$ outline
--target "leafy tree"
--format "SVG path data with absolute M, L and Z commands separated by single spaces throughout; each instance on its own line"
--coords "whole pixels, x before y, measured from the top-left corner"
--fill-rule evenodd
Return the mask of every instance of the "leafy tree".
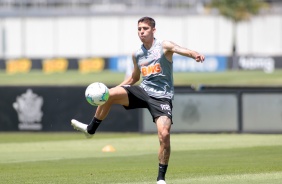
M 233 29 L 232 50 L 233 62 L 232 66 L 237 69 L 236 52 L 236 34 L 237 26 L 238 22 L 248 20 L 253 16 L 259 14 L 261 10 L 267 7 L 268 7 L 268 3 L 262 0 L 212 0 L 209 6 L 218 10 L 220 14 L 227 18 L 231 20 L 233 24 Z

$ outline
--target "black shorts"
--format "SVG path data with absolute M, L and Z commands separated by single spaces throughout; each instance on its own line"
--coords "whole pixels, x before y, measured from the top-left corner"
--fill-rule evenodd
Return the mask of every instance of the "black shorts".
M 141 87 L 137 86 L 121 86 L 127 91 L 129 100 L 129 105 L 123 107 L 126 109 L 147 108 L 151 114 L 153 119 L 153 122 L 155 122 L 155 118 L 162 116 L 166 116 L 170 118 L 172 124 L 172 107 L 173 109 L 172 101 L 171 99 L 163 98 L 154 98 L 149 96 Z

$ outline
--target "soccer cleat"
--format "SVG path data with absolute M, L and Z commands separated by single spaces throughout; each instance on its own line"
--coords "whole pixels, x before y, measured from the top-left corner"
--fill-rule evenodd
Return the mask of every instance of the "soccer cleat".
M 158 182 L 157 180 L 157 184 L 165 184 L 167 183 L 163 180 L 159 180 Z
M 73 128 L 84 133 L 87 138 L 91 138 L 93 135 L 88 133 L 87 128 L 88 125 L 80 122 L 74 119 L 71 120 L 71 126 L 72 124 Z

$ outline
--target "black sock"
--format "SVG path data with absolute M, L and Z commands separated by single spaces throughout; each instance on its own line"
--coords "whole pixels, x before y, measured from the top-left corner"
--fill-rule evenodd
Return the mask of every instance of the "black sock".
M 87 127 L 87 132 L 90 134 L 95 134 L 95 132 L 102 121 L 103 120 L 100 120 L 94 117 L 90 123 Z
M 165 180 L 165 176 L 167 169 L 168 165 L 160 164 L 159 165 L 159 170 L 158 174 L 157 181 L 161 180 Z

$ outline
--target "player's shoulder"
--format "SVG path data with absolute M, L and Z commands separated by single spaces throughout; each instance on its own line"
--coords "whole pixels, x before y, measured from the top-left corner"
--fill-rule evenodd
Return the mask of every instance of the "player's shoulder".
M 162 46 L 164 41 L 167 41 L 165 40 L 159 39 L 155 39 L 155 45 L 158 46 Z
M 141 45 L 142 46 L 133 52 L 133 53 L 135 56 L 143 54 L 144 52 L 143 46 Z
M 171 44 L 172 42 L 168 40 L 162 40 L 161 44 L 164 46 L 167 45 Z
M 136 50 L 132 53 L 132 57 L 137 58 L 141 55 L 142 55 L 143 52 L 141 48 L 140 48 Z
M 139 55 L 143 53 L 143 52 L 142 48 L 139 48 L 132 53 L 135 55 Z
M 175 46 L 176 44 L 174 42 L 167 40 L 163 40 L 162 45 L 163 48 L 169 50 Z

